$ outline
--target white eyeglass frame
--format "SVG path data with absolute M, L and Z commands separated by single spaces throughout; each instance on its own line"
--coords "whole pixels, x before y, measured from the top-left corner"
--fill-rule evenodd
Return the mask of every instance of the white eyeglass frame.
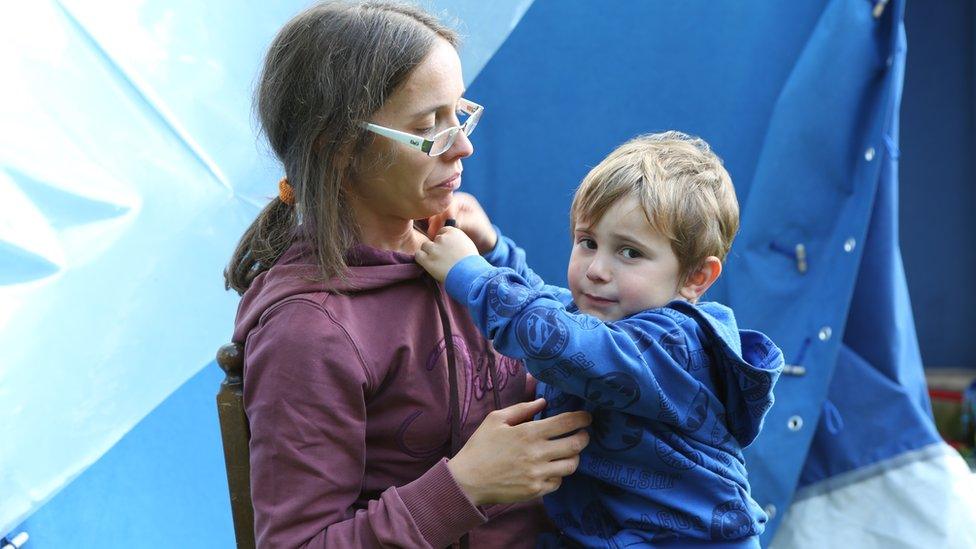
M 432 157 L 441 155 L 452 147 L 459 131 L 464 131 L 465 135 L 471 135 L 479 120 L 485 107 L 460 97 L 457 106 L 457 111 L 469 114 L 467 119 L 461 126 L 454 126 L 437 133 L 430 140 L 410 133 L 367 122 L 361 125 L 369 131 L 407 145 Z M 434 151 L 433 146 L 435 142 L 445 134 L 449 134 L 446 143 L 442 150 Z

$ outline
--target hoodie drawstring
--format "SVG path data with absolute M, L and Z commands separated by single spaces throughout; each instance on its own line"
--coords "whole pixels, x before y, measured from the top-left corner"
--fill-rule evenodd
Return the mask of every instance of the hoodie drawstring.
M 501 409 L 499 390 L 497 384 L 496 365 L 495 358 L 492 346 L 489 340 L 485 339 L 485 352 L 487 359 L 488 374 L 492 390 L 494 409 L 497 410 Z
M 450 414 L 450 448 L 449 457 L 453 457 L 459 449 L 461 435 L 460 416 L 460 410 L 458 390 L 459 385 L 453 334 L 440 288 L 434 280 L 430 278 L 434 291 L 444 337 L 448 366 Z
M 450 427 L 451 433 L 449 458 L 453 457 L 460 448 L 461 425 L 458 389 L 459 385 L 455 349 L 453 338 L 453 333 L 447 313 L 440 287 L 433 279 L 429 278 L 432 284 L 444 335 L 448 366 L 450 411 Z M 457 546 L 461 549 L 469 549 L 469 536 L 466 532 L 458 541 Z

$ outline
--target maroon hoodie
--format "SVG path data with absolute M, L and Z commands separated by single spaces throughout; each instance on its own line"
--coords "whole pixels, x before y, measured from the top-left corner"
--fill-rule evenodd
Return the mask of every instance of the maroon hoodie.
M 474 507 L 446 468 L 446 459 L 457 451 L 489 412 L 533 397 L 521 362 L 497 354 L 478 332 L 465 307 L 450 300 L 442 288 L 415 263 L 412 255 L 359 246 L 348 253 L 349 281 L 313 282 L 317 268 L 310 245 L 300 242 L 292 246 L 270 270 L 257 277 L 240 302 L 233 341 L 245 343 L 244 402 L 250 426 L 251 487 L 258 547 L 445 547 L 465 536 L 471 547 L 533 547 L 537 533 L 549 525 L 539 500 L 515 505 Z

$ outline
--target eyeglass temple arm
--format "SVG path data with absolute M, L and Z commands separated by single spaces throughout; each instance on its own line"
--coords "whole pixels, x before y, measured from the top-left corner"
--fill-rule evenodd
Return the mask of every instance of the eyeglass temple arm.
M 365 127 L 378 134 L 395 140 L 410 146 L 424 153 L 429 153 L 433 145 L 433 141 L 421 138 L 412 134 L 370 123 L 365 123 Z
M 459 107 L 465 112 L 470 115 L 474 114 L 478 111 L 483 109 L 484 107 L 468 100 L 460 97 L 458 104 Z

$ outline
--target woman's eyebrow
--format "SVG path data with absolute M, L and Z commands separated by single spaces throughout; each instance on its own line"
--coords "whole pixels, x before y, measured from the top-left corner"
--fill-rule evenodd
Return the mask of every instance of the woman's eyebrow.
M 444 103 L 425 107 L 420 109 L 413 114 L 410 118 L 417 118 L 431 114 L 444 109 L 452 109 L 456 107 L 459 99 L 463 97 L 466 90 L 463 90 L 459 98 L 452 103 Z
M 437 111 L 447 107 L 446 105 L 438 105 L 436 106 L 428 107 L 420 110 L 411 115 L 411 119 L 414 119 L 429 115 L 437 112 Z

